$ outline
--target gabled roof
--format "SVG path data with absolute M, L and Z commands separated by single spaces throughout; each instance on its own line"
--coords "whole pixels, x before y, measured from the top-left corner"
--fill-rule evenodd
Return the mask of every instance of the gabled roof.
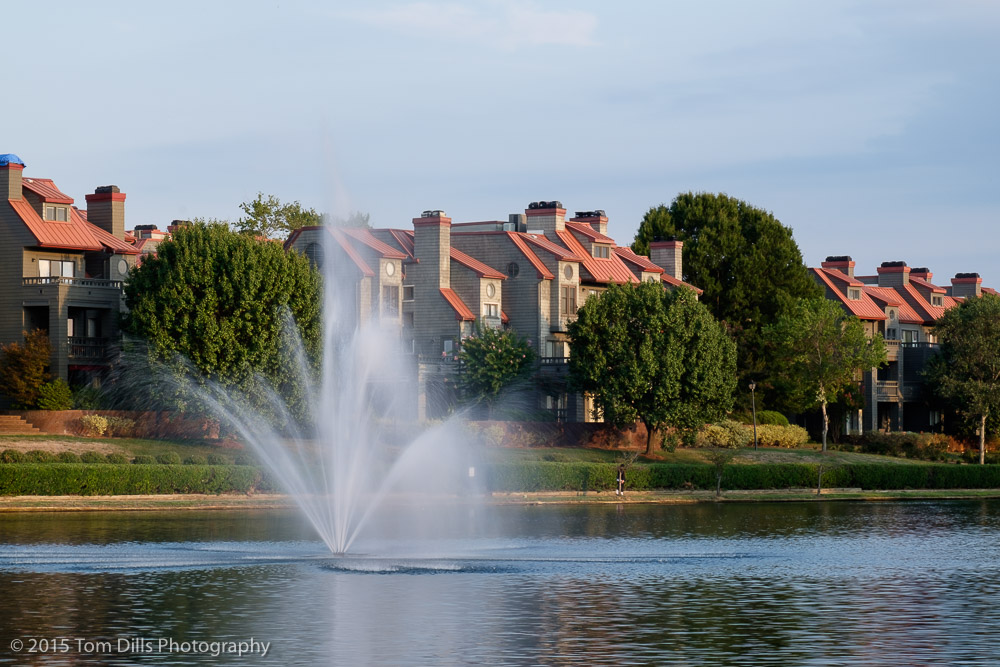
M 44 221 L 26 199 L 7 201 L 34 237 L 40 247 L 98 251 L 102 249 L 102 245 L 89 230 L 78 216 L 70 215 L 68 222 Z
M 50 203 L 73 204 L 73 199 L 58 189 L 55 185 L 52 179 L 30 178 L 22 178 L 22 186 L 40 196 L 42 201 Z
M 380 254 L 382 258 L 399 259 L 406 259 L 407 255 L 378 239 L 367 228 L 345 227 L 336 228 L 341 231 L 346 235 L 366 245 Z
M 450 250 L 450 259 L 456 261 L 477 273 L 480 278 L 506 279 L 506 275 L 492 268 L 461 251 L 453 247 Z
M 587 237 L 595 242 L 602 243 L 609 243 L 613 245 L 615 241 L 606 235 L 599 232 L 594 229 L 588 224 L 584 223 L 568 221 L 564 223 L 566 228 L 574 232 Z
M 881 321 L 887 319 L 884 310 L 875 303 L 865 290 L 863 284 L 836 270 L 817 268 L 811 268 L 815 275 L 835 294 L 842 305 L 853 315 L 860 319 Z M 854 300 L 848 298 L 844 292 L 849 286 L 859 289 L 860 299 Z
M 638 283 L 639 281 L 625 265 L 616 253 L 611 253 L 610 258 L 593 258 L 573 235 L 570 231 L 563 230 L 554 232 L 569 250 L 579 257 L 581 262 L 586 270 L 595 281 L 620 284 L 629 283 Z
M 898 307 L 899 311 L 898 319 L 901 323 L 910 324 L 922 324 L 922 317 L 915 311 L 911 305 L 907 302 L 892 288 L 866 285 L 864 291 L 874 300 L 887 306 L 891 306 Z
M 946 290 L 945 288 L 935 285 L 925 280 L 911 275 L 909 278 L 910 283 L 928 290 L 934 293 L 946 294 Z
M 75 208 L 71 210 L 71 217 L 77 216 L 78 218 L 78 223 L 86 227 L 102 246 L 113 253 L 120 254 L 140 254 L 140 248 L 119 239 L 112 234 L 101 228 L 78 217 L 78 213 Z
M 447 302 L 456 311 L 456 319 L 460 321 L 474 321 L 476 318 L 472 312 L 464 303 L 454 290 L 450 288 L 440 288 L 440 292 Z
M 571 261 L 582 262 L 584 257 L 589 255 L 578 242 L 577 244 L 583 251 L 581 255 L 553 242 L 542 235 L 527 233 L 519 233 L 522 238 L 529 243 L 554 255 L 561 261 Z
M 647 257 L 636 254 L 628 247 L 621 247 L 617 246 L 612 249 L 622 260 L 638 267 L 641 272 L 656 273 L 665 273 L 663 268 L 655 264 Z
M 539 279 L 546 279 L 553 280 L 555 277 L 529 246 L 525 239 L 529 235 L 513 232 L 506 232 L 506 234 L 511 241 L 516 246 L 535 268 Z

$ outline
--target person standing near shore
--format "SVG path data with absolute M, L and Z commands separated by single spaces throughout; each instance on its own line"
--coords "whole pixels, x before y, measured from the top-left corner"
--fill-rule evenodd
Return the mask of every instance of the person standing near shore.
M 624 496 L 625 476 L 625 470 L 626 468 L 624 464 L 620 464 L 617 471 L 617 484 L 616 495 Z

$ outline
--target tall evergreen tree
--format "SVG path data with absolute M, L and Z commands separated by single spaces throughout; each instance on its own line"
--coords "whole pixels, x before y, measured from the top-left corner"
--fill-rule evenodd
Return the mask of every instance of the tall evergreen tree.
M 661 205 L 650 209 L 643 218 L 632 246 L 638 254 L 648 254 L 650 242 L 656 238 L 672 237 L 683 241 L 683 271 L 685 280 L 703 290 L 700 300 L 727 329 L 737 344 L 739 387 L 746 387 L 751 379 L 757 382 L 759 399 L 771 408 L 789 409 L 789 398 L 776 390 L 771 371 L 780 366 L 781 360 L 768 357 L 762 332 L 764 327 L 775 322 L 799 298 L 820 298 L 822 293 L 809 274 L 790 228 L 783 225 L 769 212 L 723 194 L 689 192 L 678 195 L 669 206 Z M 745 391 L 738 394 L 739 403 L 750 403 Z

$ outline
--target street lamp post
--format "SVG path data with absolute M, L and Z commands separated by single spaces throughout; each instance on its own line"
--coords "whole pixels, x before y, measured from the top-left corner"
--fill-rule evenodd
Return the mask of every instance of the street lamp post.
M 757 429 L 756 417 L 755 402 L 755 396 L 754 392 L 756 387 L 756 383 L 752 379 L 749 384 L 749 388 L 751 392 L 752 403 L 753 421 L 754 447 L 755 452 L 758 448 Z

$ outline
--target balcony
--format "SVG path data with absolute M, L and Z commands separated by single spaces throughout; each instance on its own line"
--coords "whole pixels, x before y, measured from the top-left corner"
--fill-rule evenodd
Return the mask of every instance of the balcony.
M 899 402 L 902 398 L 898 381 L 876 381 L 876 398 L 878 401 L 893 402 Z
M 87 278 L 49 277 L 26 277 L 22 279 L 22 286 L 37 286 L 60 285 L 74 286 L 94 288 L 108 288 L 121 290 L 123 281 Z
M 75 337 L 68 337 L 67 341 L 68 345 L 67 356 L 68 359 L 76 362 L 101 362 L 106 360 L 109 356 L 109 339 L 105 338 Z

